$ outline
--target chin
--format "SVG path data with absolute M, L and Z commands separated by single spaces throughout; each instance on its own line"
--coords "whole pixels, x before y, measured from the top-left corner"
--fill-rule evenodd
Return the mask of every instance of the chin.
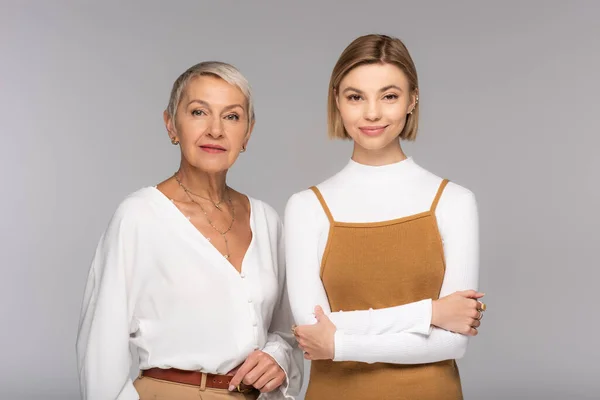
M 203 161 L 195 162 L 191 164 L 193 167 L 206 173 L 219 173 L 227 171 L 231 166 L 226 160 L 218 161 L 217 160 L 210 162 Z
M 381 137 L 366 137 L 362 136 L 357 139 L 354 139 L 355 143 L 356 143 L 361 147 L 367 150 L 375 151 L 384 149 L 390 146 L 398 137 L 392 137 L 392 138 L 380 136 Z

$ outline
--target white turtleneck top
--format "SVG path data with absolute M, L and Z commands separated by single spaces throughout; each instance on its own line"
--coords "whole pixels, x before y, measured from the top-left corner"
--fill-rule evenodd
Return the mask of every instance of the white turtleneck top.
M 285 213 L 285 237 L 287 268 L 287 282 L 292 311 L 297 324 L 312 324 L 316 322 L 313 312 L 316 305 L 321 305 L 337 328 L 335 336 L 335 361 L 384 362 L 402 364 L 420 364 L 460 358 L 464 355 L 468 339 L 464 336 L 431 326 L 432 299 L 399 306 L 374 310 L 347 310 L 332 313 L 320 276 L 321 259 L 328 240 L 329 221 L 315 194 L 310 189 L 295 194 L 289 199 Z M 383 166 L 367 166 L 351 160 L 344 169 L 318 186 L 336 222 L 380 222 L 408 216 L 429 210 L 442 179 L 424 169 L 409 158 L 399 162 Z M 475 197 L 469 190 L 451 182 L 444 189 L 435 213 L 443 244 L 446 267 L 440 297 L 462 290 L 477 289 L 479 260 L 478 215 Z

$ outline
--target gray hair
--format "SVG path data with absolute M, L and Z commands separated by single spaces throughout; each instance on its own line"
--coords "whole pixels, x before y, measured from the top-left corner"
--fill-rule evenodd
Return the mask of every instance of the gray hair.
M 215 61 L 202 62 L 191 67 L 179 76 L 174 83 L 172 89 L 168 105 L 166 110 L 171 118 L 175 118 L 178 106 L 182 96 L 187 86 L 192 79 L 199 76 L 212 75 L 222 79 L 228 83 L 239 88 L 246 98 L 248 109 L 248 127 L 254 121 L 255 117 L 251 88 L 247 80 L 237 68 L 227 63 Z

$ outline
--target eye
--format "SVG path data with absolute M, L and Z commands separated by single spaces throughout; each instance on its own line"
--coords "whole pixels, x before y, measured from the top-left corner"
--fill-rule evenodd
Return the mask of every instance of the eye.
M 234 121 L 238 121 L 240 118 L 238 114 L 234 113 L 230 114 L 228 114 L 225 118 L 225 119 Z
M 360 95 L 354 94 L 352 94 L 346 97 L 350 101 L 360 101 L 362 99 Z
M 386 100 L 394 100 L 398 99 L 399 96 L 395 94 L 388 94 L 383 97 Z
M 206 112 L 204 110 L 198 109 L 196 109 L 191 112 L 191 113 L 193 116 L 197 116 L 206 115 Z

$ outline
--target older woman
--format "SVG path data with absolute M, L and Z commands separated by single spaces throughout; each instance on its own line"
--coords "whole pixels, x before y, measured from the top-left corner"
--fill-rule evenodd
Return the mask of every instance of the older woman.
M 247 146 L 255 122 L 251 93 L 247 81 L 235 67 L 221 62 L 204 62 L 189 68 L 175 81 L 164 119 L 171 142 L 181 148 L 181 165 L 172 177 L 155 186 L 144 188 L 130 195 L 120 204 L 99 244 L 89 273 L 77 342 L 80 381 L 83 398 L 103 400 L 163 399 L 267 399 L 290 398 L 299 392 L 302 378 L 302 357 L 289 330 L 292 320 L 286 293 L 282 238 L 282 225 L 276 212 L 265 203 L 233 190 L 226 183 L 227 172 Z M 137 348 L 141 373 L 134 383 L 129 376 L 131 367 L 130 344 Z

